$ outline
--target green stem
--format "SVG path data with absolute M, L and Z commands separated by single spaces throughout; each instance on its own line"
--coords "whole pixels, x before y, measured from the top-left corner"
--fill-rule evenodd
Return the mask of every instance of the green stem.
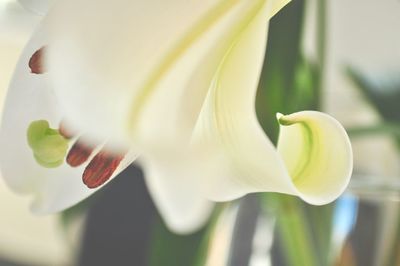
M 264 197 L 264 207 L 266 207 L 267 211 L 270 211 L 272 206 L 277 219 L 276 224 L 284 253 L 285 259 L 287 259 L 287 265 L 294 266 L 317 266 L 317 254 L 314 253 L 315 249 L 313 243 L 309 226 L 305 213 L 300 201 L 297 199 L 289 196 L 277 195 L 269 195 Z
M 318 109 L 321 109 L 322 98 L 324 85 L 325 76 L 326 58 L 326 44 L 327 36 L 326 32 L 327 24 L 327 4 L 326 0 L 316 0 L 317 6 L 317 38 L 316 36 L 317 42 L 317 56 L 319 71 L 317 82 L 318 88 L 316 97 L 317 101 Z
M 220 204 L 215 208 L 210 220 L 206 226 L 199 231 L 189 235 L 177 235 L 169 231 L 160 217 L 156 217 L 153 234 L 150 244 L 149 257 L 149 266 L 156 266 L 161 265 L 165 266 L 188 265 L 202 266 L 206 261 L 210 239 L 216 223 L 220 214 L 224 207 L 224 204 Z
M 400 240 L 400 216 L 397 216 L 398 222 L 397 229 L 396 227 L 396 232 L 394 232 L 396 237 L 392 241 L 390 247 L 391 247 L 390 250 L 389 255 L 386 259 L 385 265 L 388 266 L 400 265 Z
M 217 205 L 210 219 L 209 224 L 207 227 L 202 240 L 201 241 L 200 246 L 197 252 L 196 257 L 194 264 L 194 266 L 201 266 L 205 265 L 208 258 L 209 253 L 210 243 L 215 232 L 216 227 L 220 216 L 223 211 L 230 206 L 230 203 L 222 203 Z

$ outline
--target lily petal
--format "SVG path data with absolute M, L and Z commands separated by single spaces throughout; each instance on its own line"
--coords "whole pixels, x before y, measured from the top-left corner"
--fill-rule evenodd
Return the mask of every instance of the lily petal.
M 176 0 L 161 3 L 155 0 L 143 1 L 120 0 L 111 2 L 104 0 L 93 0 L 83 1 L 62 1 L 54 6 L 47 19 L 48 32 L 50 37 L 49 44 L 48 65 L 52 82 L 68 117 L 78 126 L 94 134 L 102 134 L 106 137 L 128 140 L 135 143 L 166 143 L 169 138 L 178 139 L 189 138 L 213 76 L 224 55 L 236 36 L 266 2 L 271 4 L 271 13 L 264 16 L 264 25 L 269 17 L 288 1 L 244 0 L 196 0 L 192 1 Z M 183 104 L 189 97 L 191 100 Z
M 351 145 L 348 137 L 345 131 L 338 121 L 323 113 L 312 111 L 303 111 L 291 115 L 283 116 L 278 113 L 278 119 L 281 125 L 278 146 L 278 151 L 283 159 L 294 184 L 300 196 L 307 202 L 317 205 L 325 204 L 334 200 L 342 193 L 349 183 L 353 166 Z
M 46 43 L 43 31 L 39 30 L 30 41 L 23 52 L 15 71 L 7 96 L 4 109 L 0 133 L 0 166 L 2 175 L 7 183 L 14 191 L 33 196 L 32 206 L 35 212 L 42 213 L 54 212 L 70 207 L 97 190 L 87 188 L 82 181 L 82 176 L 87 163 L 75 168 L 63 163 L 59 168 L 51 169 L 41 166 L 35 161 L 32 151 L 27 142 L 27 130 L 32 121 L 39 120 L 47 120 L 52 127 L 57 127 L 62 119 L 63 114 L 59 107 L 58 101 L 52 89 L 48 84 L 46 74 L 38 75 L 31 73 L 28 66 L 31 55 Z M 115 176 L 131 163 L 137 156 L 132 152 L 127 155 L 113 174 L 111 178 Z
M 204 189 L 213 200 L 230 200 L 244 195 L 249 192 L 262 191 L 268 191 L 285 192 L 290 184 L 290 180 L 285 174 L 285 166 L 278 156 L 274 147 L 265 135 L 258 122 L 255 112 L 255 98 L 257 85 L 264 56 L 267 37 L 267 25 L 263 19 L 271 6 L 265 5 L 258 15 L 237 38 L 219 66 L 218 71 L 214 77 L 212 86 L 209 91 L 197 123 L 192 142 L 194 146 L 210 148 L 210 154 L 219 154 L 216 165 L 221 165 L 220 170 L 205 183 L 210 187 Z
M 193 170 L 190 165 L 183 165 L 168 160 L 154 161 L 148 158 L 142 158 L 141 164 L 144 168 L 145 178 L 149 191 L 167 226 L 174 232 L 183 234 L 195 231 L 200 228 L 205 224 L 212 212 L 214 204 L 203 196 L 194 184 L 193 175 L 191 173 Z M 173 156 L 172 160 L 178 159 Z M 184 160 L 179 161 L 183 162 Z
M 209 147 L 211 153 L 220 155 L 220 170 L 217 175 L 213 175 L 204 183 L 208 185 L 209 197 L 215 200 L 230 200 L 251 192 L 269 191 L 296 195 L 313 204 L 325 204 L 337 198 L 348 184 L 352 169 L 352 155 L 350 143 L 347 134 L 339 123 L 327 115 L 316 112 L 303 112 L 280 118 L 282 124 L 294 124 L 288 127 L 281 127 L 281 134 L 278 149 L 278 153 L 259 125 L 255 112 L 255 99 L 257 84 L 261 67 L 265 44 L 265 25 L 261 19 L 266 16 L 261 13 L 239 37 L 220 66 L 218 72 L 213 81 L 213 86 L 209 92 L 199 119 L 193 141 L 194 145 Z
M 30 35 L 31 35 L 34 28 L 39 21 L 39 18 L 25 10 L 17 3 L 2 1 L 0 3 L 0 74 L 1 72 L 0 85 L 1 103 L 3 103 L 5 92 L 11 78 L 12 74 L 21 52 Z

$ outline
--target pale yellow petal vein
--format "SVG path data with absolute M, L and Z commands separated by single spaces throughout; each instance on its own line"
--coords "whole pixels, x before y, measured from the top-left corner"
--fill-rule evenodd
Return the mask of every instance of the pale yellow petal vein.
M 127 125 L 127 129 L 131 134 L 135 134 L 135 129 L 142 110 L 148 100 L 154 91 L 157 85 L 168 72 L 168 71 L 191 46 L 216 23 L 238 4 L 239 4 L 241 0 L 223 0 L 211 10 L 191 28 L 187 32 L 166 55 L 156 68 L 152 72 L 146 80 L 143 86 L 139 91 L 139 93 L 131 105 L 131 109 L 129 119 Z M 236 38 L 248 24 L 267 1 L 265 0 L 256 0 L 253 5 L 245 15 L 230 29 L 231 39 L 235 40 Z

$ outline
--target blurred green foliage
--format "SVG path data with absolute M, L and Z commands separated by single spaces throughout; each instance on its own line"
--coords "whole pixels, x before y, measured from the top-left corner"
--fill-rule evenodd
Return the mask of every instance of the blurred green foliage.
M 194 234 L 186 235 L 178 235 L 170 232 L 161 219 L 159 216 L 154 226 L 153 236 L 152 238 L 149 257 L 150 261 L 149 266 L 158 266 L 162 265 L 165 266 L 188 265 L 203 265 L 198 263 L 197 260 L 201 257 L 205 257 L 206 254 L 201 254 L 204 238 L 208 229 L 204 228 Z
M 256 108 L 260 123 L 271 140 L 276 144 L 279 133 L 279 128 L 274 115 L 278 112 L 286 114 L 304 110 L 320 110 L 323 79 L 325 40 L 325 1 L 321 0 L 319 4 L 318 16 L 319 26 L 316 46 L 318 50 L 318 62 L 313 62 L 307 59 L 302 53 L 303 25 L 307 1 L 303 0 L 297 0 L 292 2 L 271 20 L 266 58 L 263 69 L 257 97 Z M 276 227 L 280 241 L 279 249 L 283 252 L 285 265 L 296 266 L 329 265 L 329 253 L 331 249 L 331 234 L 333 209 L 333 204 L 322 206 L 311 206 L 296 197 L 284 195 L 266 193 L 262 195 L 264 202 L 264 206 L 275 214 L 277 220 Z
M 400 123 L 400 78 L 392 78 L 382 79 L 373 78 L 363 73 L 355 67 L 347 67 L 347 74 L 351 80 L 360 90 L 363 94 L 369 103 L 375 108 L 385 121 L 396 123 Z
M 386 78 L 374 78 L 365 74 L 361 71 L 354 67 L 347 67 L 346 72 L 350 79 L 361 92 L 367 101 L 378 113 L 381 117 L 383 121 L 379 124 L 361 128 L 350 128 L 349 133 L 353 136 L 368 135 L 382 133 L 391 134 L 396 140 L 400 150 L 400 105 L 399 107 L 400 99 L 400 80 L 397 74 L 394 79 L 389 76 Z
M 168 229 L 160 216 L 157 216 L 153 228 L 153 232 L 149 251 L 149 266 L 175 266 L 179 265 L 196 266 L 201 266 L 205 265 L 209 246 L 218 218 L 224 207 L 224 204 L 217 204 L 211 216 L 211 218 L 205 226 L 195 233 L 184 235 L 175 234 Z
M 301 201 L 293 197 L 275 194 L 263 197 L 264 203 L 263 205 L 266 210 L 266 213 L 270 213 L 274 215 L 276 219 L 276 229 L 278 230 L 279 242 L 274 242 L 279 244 L 278 248 L 282 251 L 283 256 L 279 261 L 285 261 L 284 265 L 297 266 L 316 266 L 320 265 L 317 258 L 311 229 L 308 223 L 304 207 Z
M 256 99 L 256 111 L 261 125 L 271 140 L 276 143 L 279 128 L 275 116 L 277 112 L 287 114 L 306 109 L 317 109 L 319 105 L 318 88 L 317 82 L 318 78 L 317 69 L 315 65 L 304 58 L 301 51 L 302 34 L 303 22 L 305 10 L 305 0 L 297 0 L 290 3 L 273 18 L 270 23 L 266 56 L 262 72 Z
M 382 122 L 370 126 L 348 129 L 349 133 L 351 137 L 366 136 L 380 134 L 388 134 L 395 138 L 400 153 L 400 79 L 397 74 L 393 76 L 389 75 L 385 78 L 378 78 L 367 75 L 355 67 L 347 67 L 346 72 L 348 76 L 355 86 L 363 95 L 366 101 L 375 109 L 382 119 Z M 400 249 L 400 224 L 399 222 L 394 233 L 397 237 L 393 240 L 393 244 L 387 246 L 391 247 L 390 251 L 385 259 L 385 265 L 390 266 L 399 265 L 400 261 L 399 253 Z M 397 221 L 400 221 L 400 217 L 398 216 Z

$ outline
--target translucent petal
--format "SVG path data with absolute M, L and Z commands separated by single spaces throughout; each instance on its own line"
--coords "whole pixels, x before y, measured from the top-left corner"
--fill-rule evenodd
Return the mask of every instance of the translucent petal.
M 30 35 L 40 19 L 24 9 L 16 2 L 4 1 L 0 1 L 0 71 L 1 75 L 0 82 L 0 101 L 3 103 L 5 93 L 10 81 L 12 74 L 21 52 Z
M 33 207 L 36 212 L 44 213 L 57 211 L 67 208 L 90 195 L 97 190 L 89 189 L 82 183 L 82 173 L 85 168 L 85 164 L 77 168 L 70 167 L 66 164 L 54 169 L 49 169 L 41 166 L 35 161 L 32 151 L 27 142 L 27 129 L 32 121 L 44 119 L 48 121 L 53 128 L 57 128 L 63 116 L 56 98 L 52 89 L 48 84 L 46 74 L 41 75 L 31 74 L 28 65 L 29 60 L 32 54 L 46 43 L 44 39 L 43 32 L 39 30 L 24 50 L 16 69 L 8 92 L 4 108 L 0 132 L 0 165 L 2 176 L 10 187 L 15 191 L 33 196 Z M 133 161 L 136 155 L 132 153 L 127 156 L 112 176 L 116 175 Z
M 48 31 L 50 37 L 49 44 L 48 65 L 52 82 L 69 118 L 82 128 L 109 137 L 143 142 L 149 140 L 153 143 L 158 139 L 161 144 L 165 138 L 188 135 L 191 131 L 216 69 L 237 33 L 266 1 L 262 0 L 175 0 L 162 3 L 156 0 L 143 1 L 121 0 L 111 2 L 107 0 L 60 1 L 50 13 L 47 19 Z M 288 1 L 267 1 L 276 5 L 286 3 Z M 160 131 L 158 125 L 164 125 Z M 268 14 L 264 18 L 266 23 Z M 154 132 L 158 134 L 155 139 Z
M 173 231 L 179 233 L 188 233 L 199 229 L 208 219 L 212 211 L 214 204 L 203 196 L 198 188 L 195 184 L 197 180 L 192 180 L 196 175 L 192 175 L 193 169 L 189 164 L 184 165 L 171 162 L 167 159 L 155 161 L 149 158 L 143 158 L 143 166 L 145 174 L 146 182 L 152 197 L 167 225 Z M 174 156 L 173 160 L 179 159 Z
M 194 136 L 193 143 L 202 147 L 208 147 L 210 153 L 220 154 L 220 168 L 218 174 L 214 175 L 204 183 L 206 192 L 208 184 L 209 197 L 216 200 L 227 200 L 239 197 L 247 193 L 265 191 L 278 192 L 296 195 L 313 204 L 322 204 L 330 202 L 341 194 L 348 183 L 352 168 L 352 154 L 349 139 L 341 125 L 331 117 L 317 112 L 305 112 L 296 114 L 280 119 L 280 122 L 298 117 L 302 123 L 310 129 L 311 135 L 298 125 L 281 128 L 281 134 L 278 151 L 274 147 L 262 130 L 257 120 L 254 103 L 259 73 L 261 68 L 266 36 L 265 25 L 262 20 L 265 15 L 261 12 L 258 16 L 238 38 L 220 66 L 218 72 L 213 81 L 213 87 L 209 92 L 198 122 Z M 308 148 L 310 139 L 314 144 L 313 149 L 319 153 L 310 153 Z M 296 172 L 298 165 L 304 165 L 304 172 Z
M 344 190 L 347 186 L 352 172 L 352 151 L 350 142 L 346 133 L 342 126 L 334 119 L 326 114 L 313 111 L 305 111 L 286 116 L 277 115 L 281 126 L 278 145 L 278 152 L 282 157 L 295 186 L 300 196 L 308 202 L 319 205 L 332 201 L 338 197 Z

